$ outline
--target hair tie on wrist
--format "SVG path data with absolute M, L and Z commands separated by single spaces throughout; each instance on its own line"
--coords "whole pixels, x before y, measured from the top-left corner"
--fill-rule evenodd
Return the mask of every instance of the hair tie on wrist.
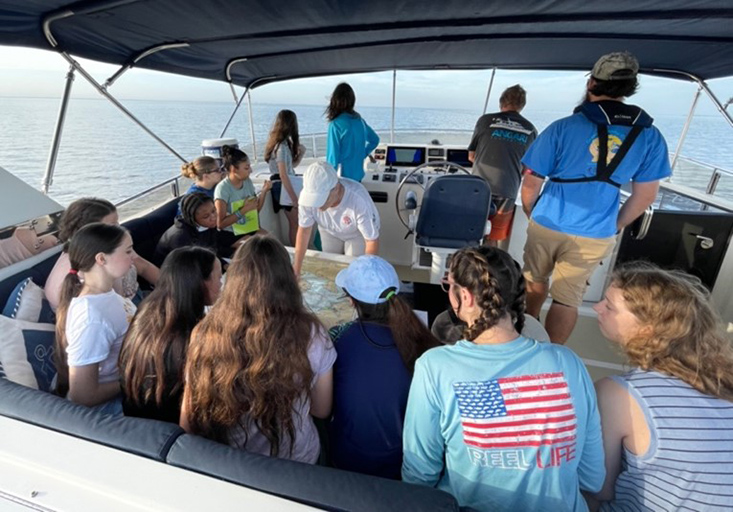
M 78 270 L 74 269 L 70 269 L 68 273 L 73 275 L 77 275 L 78 274 Z

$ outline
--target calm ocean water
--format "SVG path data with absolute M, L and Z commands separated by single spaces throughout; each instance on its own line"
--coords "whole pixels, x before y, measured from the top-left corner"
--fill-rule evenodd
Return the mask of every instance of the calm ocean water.
M 180 162 L 104 99 L 71 99 L 50 195 L 64 205 L 77 197 L 94 194 L 116 202 L 179 173 Z M 39 189 L 45 169 L 60 99 L 0 98 L 0 165 L 33 186 Z M 200 155 L 200 144 L 203 139 L 218 137 L 233 108 L 232 103 L 125 101 L 125 105 L 143 122 L 184 157 L 190 159 Z M 681 154 L 733 171 L 733 131 L 720 116 L 700 116 L 694 120 Z M 397 108 L 394 128 L 400 130 L 423 129 L 472 130 L 478 115 L 478 111 L 417 108 Z M 253 110 L 258 153 L 262 153 L 265 139 L 277 111 L 285 107 L 293 109 L 298 115 L 301 134 L 325 132 L 327 127 L 321 106 L 255 104 Z M 671 151 L 675 148 L 685 120 L 683 116 L 666 116 L 650 112 L 666 139 Z M 237 138 L 246 149 L 251 143 L 247 112 L 243 105 L 225 136 Z M 360 107 L 359 111 L 375 130 L 389 132 L 390 108 Z M 534 111 L 527 107 L 524 114 L 541 130 L 554 120 L 568 114 L 564 112 Z M 710 174 L 676 176 L 676 181 L 704 190 Z M 722 177 L 719 187 L 721 194 L 733 198 L 733 177 Z M 428 134 L 425 143 L 436 136 Z

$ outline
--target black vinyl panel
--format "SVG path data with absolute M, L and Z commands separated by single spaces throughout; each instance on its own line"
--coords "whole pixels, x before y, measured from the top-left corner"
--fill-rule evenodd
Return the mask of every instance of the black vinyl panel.
M 707 79 L 733 75 L 733 4 L 727 0 L 621 0 L 614 2 L 571 0 L 518 0 L 511 2 L 496 0 L 372 0 L 368 1 L 294 0 L 279 3 L 244 0 L 117 0 L 69 2 L 54 0 L 0 0 L 0 44 L 50 49 L 43 32 L 43 20 L 52 13 L 73 13 L 52 23 L 50 29 L 60 48 L 74 55 L 122 65 L 157 45 L 186 42 L 190 46 L 157 52 L 136 63 L 139 67 L 225 81 L 227 64 L 234 59 L 248 59 L 233 66 L 232 81 L 243 86 L 299 77 L 393 69 L 468 68 L 502 67 L 507 68 L 588 70 L 601 54 L 625 49 L 636 53 L 644 70 L 665 69 L 682 70 Z

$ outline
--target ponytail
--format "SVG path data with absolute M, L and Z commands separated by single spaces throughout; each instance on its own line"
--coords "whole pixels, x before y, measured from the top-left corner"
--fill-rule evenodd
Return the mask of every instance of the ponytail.
M 223 164 L 226 171 L 229 172 L 231 167 L 234 166 L 236 167 L 239 163 L 248 160 L 248 156 L 243 151 L 233 146 L 225 145 L 221 147 L 221 152 Z
M 440 345 L 440 343 L 414 313 L 412 309 L 403 298 L 396 294 L 396 290 L 392 288 L 386 295 L 387 301 L 376 304 L 365 303 L 351 297 L 356 309 L 359 323 L 362 329 L 364 336 L 368 337 L 361 322 L 371 322 L 389 326 L 395 345 L 406 368 L 412 373 L 414 369 L 415 362 L 426 350 Z
M 69 374 L 66 347 L 67 349 L 66 328 L 67 312 L 72 299 L 76 297 L 80 294 L 82 287 L 82 283 L 79 278 L 77 269 L 72 268 L 65 277 L 62 283 L 59 307 L 57 310 L 57 318 L 55 330 L 54 361 L 57 372 L 57 378 L 56 393 L 64 397 L 68 391 L 69 379 Z
M 218 164 L 216 160 L 209 156 L 201 156 L 191 162 L 185 163 L 181 166 L 181 174 L 185 177 L 192 180 L 201 180 L 205 174 L 218 170 Z

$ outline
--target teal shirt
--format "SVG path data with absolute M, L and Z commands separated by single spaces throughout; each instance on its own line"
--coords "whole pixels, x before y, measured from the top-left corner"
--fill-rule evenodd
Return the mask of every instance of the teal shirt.
M 360 116 L 343 113 L 329 123 L 326 160 L 336 169 L 341 165 L 341 176 L 360 182 L 364 176 L 363 164 L 364 158 L 376 148 L 379 142 L 379 137 L 374 131 Z
M 587 506 L 579 490 L 600 491 L 605 477 L 604 458 L 599 415 L 593 384 L 581 360 L 569 348 L 520 337 L 510 342 L 498 345 L 478 345 L 462 339 L 455 345 L 431 349 L 418 359 L 409 395 L 404 428 L 403 481 L 439 488 L 453 494 L 461 506 L 488 511 L 587 511 Z
M 256 196 L 256 191 L 252 182 L 249 178 L 244 180 L 240 188 L 235 188 L 231 183 L 228 177 L 222 180 L 215 188 L 214 196 L 215 200 L 221 200 L 226 202 L 227 206 L 227 214 L 235 213 L 232 205 L 236 203 L 239 209 L 242 205 L 241 201 L 250 197 Z M 222 230 L 234 232 L 232 225 Z M 245 224 L 245 219 L 236 221 L 240 224 Z

